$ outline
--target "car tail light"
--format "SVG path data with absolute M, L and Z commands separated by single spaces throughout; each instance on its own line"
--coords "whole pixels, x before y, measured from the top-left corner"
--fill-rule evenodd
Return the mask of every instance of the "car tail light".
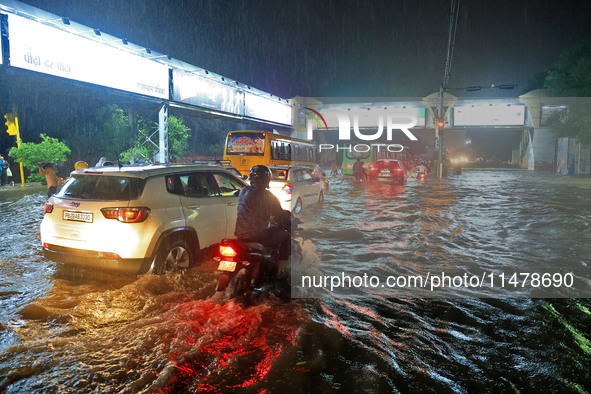
M 52 213 L 54 207 L 52 203 L 50 202 L 45 202 L 44 205 L 44 214 L 48 213 Z
M 236 250 L 231 246 L 227 245 L 220 245 L 219 248 L 220 255 L 226 257 L 235 257 L 237 254 Z
M 286 184 L 282 187 L 281 191 L 287 194 L 291 195 L 292 193 L 292 186 L 290 184 Z
M 149 215 L 150 209 L 146 207 L 136 207 L 130 208 L 126 207 L 124 208 L 106 208 L 100 209 L 104 217 L 108 219 L 116 219 L 121 222 L 128 223 L 137 223 L 145 221 Z

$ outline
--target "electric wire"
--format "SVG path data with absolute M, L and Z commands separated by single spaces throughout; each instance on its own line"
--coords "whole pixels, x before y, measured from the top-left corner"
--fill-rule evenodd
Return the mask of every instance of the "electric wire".
M 443 86 L 447 86 L 450 77 L 452 64 L 455 41 L 458 21 L 460 0 L 451 0 L 450 20 L 448 34 L 448 40 L 446 60 L 445 70 L 444 71 Z

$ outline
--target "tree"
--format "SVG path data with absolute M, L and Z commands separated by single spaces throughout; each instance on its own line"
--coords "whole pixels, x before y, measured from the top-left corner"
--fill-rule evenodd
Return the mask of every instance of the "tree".
M 587 39 L 582 41 L 573 47 L 566 50 L 560 54 L 558 59 L 548 71 L 545 80 L 545 87 L 552 89 L 553 94 L 557 96 L 570 97 L 591 97 L 591 39 Z
M 24 167 L 34 172 L 38 167 L 39 163 L 48 162 L 52 162 L 58 164 L 66 161 L 68 156 L 71 152 L 70 148 L 56 138 L 49 137 L 45 134 L 39 134 L 43 142 L 37 143 L 33 143 L 29 142 L 20 144 L 20 147 L 13 147 L 9 152 L 9 156 L 17 162 L 22 163 Z M 33 172 L 31 176 L 32 180 L 37 180 L 39 174 Z
M 562 52 L 557 61 L 548 71 L 545 80 L 545 87 L 551 89 L 554 95 L 565 97 L 577 97 L 577 99 L 570 99 L 567 112 L 555 114 L 549 121 L 553 130 L 558 137 L 575 137 L 582 143 L 587 145 L 591 144 L 591 114 L 589 110 L 591 91 L 591 39 L 586 39 L 573 47 Z
M 131 129 L 128 117 L 121 108 L 114 104 L 99 108 L 96 112 L 96 117 L 98 121 L 102 126 L 101 138 L 101 142 L 95 151 L 98 156 L 102 156 L 111 157 L 131 147 L 130 139 Z
M 177 160 L 179 158 L 185 155 L 188 151 L 188 143 L 189 133 L 187 132 L 191 129 L 184 125 L 182 119 L 175 116 L 168 116 L 168 127 L 169 149 L 169 158 Z
M 40 134 L 40 136 L 43 141 L 40 143 L 21 143 L 19 147 L 13 147 L 9 152 L 9 156 L 30 170 L 36 170 L 38 166 L 38 163 L 47 162 L 52 162 L 58 164 L 66 161 L 68 156 L 71 152 L 70 148 L 56 138 L 50 137 L 44 134 Z

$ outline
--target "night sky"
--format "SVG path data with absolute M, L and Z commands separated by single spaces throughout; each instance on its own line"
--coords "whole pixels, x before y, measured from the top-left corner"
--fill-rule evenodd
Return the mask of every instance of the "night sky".
M 25 0 L 26 3 L 107 33 L 146 47 L 285 98 L 296 96 L 397 97 L 421 97 L 438 90 L 444 72 L 451 0 L 427 0 L 372 1 L 350 0 L 319 1 L 187 0 L 136 0 L 114 1 L 86 0 Z M 591 1 L 504 0 L 494 1 L 463 0 L 461 3 L 449 86 L 454 87 L 520 82 L 519 88 L 512 91 L 481 91 L 480 96 L 500 94 L 515 96 L 530 90 L 529 82 L 536 72 L 543 72 L 555 62 L 560 52 L 591 35 Z

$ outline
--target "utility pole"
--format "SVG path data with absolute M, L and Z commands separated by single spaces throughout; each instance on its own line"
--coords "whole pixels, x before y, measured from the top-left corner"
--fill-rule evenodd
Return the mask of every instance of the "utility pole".
M 437 177 L 442 178 L 443 169 L 442 162 L 443 138 L 443 128 L 445 121 L 445 115 L 443 107 L 444 105 L 444 89 L 443 82 L 440 86 L 439 96 L 440 94 L 440 103 L 438 109 L 438 118 L 436 121 L 436 125 L 438 145 L 438 158 Z
M 446 91 L 447 90 L 442 83 L 439 92 L 435 92 L 426 97 L 423 98 L 423 102 L 426 108 L 429 112 L 433 120 L 435 135 L 435 149 L 437 150 L 436 165 L 434 171 L 439 179 L 443 176 L 442 166 L 443 154 L 443 134 L 446 116 L 449 111 L 453 106 L 457 98 Z

